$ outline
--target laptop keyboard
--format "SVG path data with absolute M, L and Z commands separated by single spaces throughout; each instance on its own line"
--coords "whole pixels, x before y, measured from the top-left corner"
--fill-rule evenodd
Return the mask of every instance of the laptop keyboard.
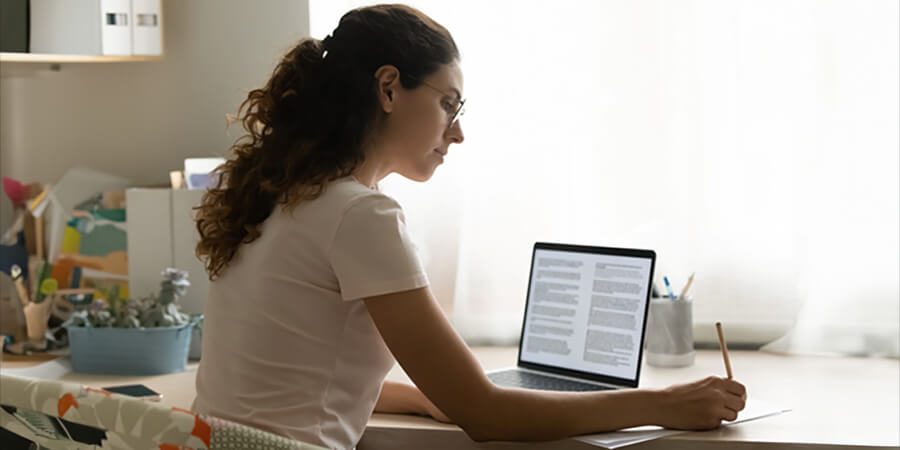
M 611 390 L 611 387 L 603 386 L 548 376 L 517 370 L 508 370 L 486 374 L 492 382 L 498 385 L 540 390 L 557 391 L 592 391 Z

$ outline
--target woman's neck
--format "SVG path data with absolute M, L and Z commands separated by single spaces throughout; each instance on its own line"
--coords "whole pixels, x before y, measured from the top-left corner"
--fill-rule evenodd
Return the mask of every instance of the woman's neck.
M 373 189 L 377 189 L 377 183 L 392 172 L 387 162 L 379 158 L 372 156 L 367 156 L 364 162 L 358 167 L 352 173 L 358 182 Z

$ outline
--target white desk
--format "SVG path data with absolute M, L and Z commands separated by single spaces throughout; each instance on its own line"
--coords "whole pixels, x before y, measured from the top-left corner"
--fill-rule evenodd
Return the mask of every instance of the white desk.
M 785 414 L 711 431 L 686 433 L 630 447 L 636 449 L 663 449 L 778 448 L 805 449 L 825 447 L 832 449 L 865 448 L 900 448 L 900 360 L 855 358 L 786 356 L 750 351 L 731 351 L 730 355 L 735 378 L 747 386 L 749 395 L 794 410 Z M 441 424 L 429 419 L 399 415 L 374 414 L 359 446 L 360 450 L 388 448 L 397 449 L 504 449 L 526 447 L 537 449 L 584 449 L 595 448 L 574 439 L 542 444 L 472 443 L 457 426 Z M 725 371 L 720 351 L 698 351 L 695 364 L 690 367 L 674 369 L 659 368 L 643 364 L 641 372 L 641 387 L 662 387 L 711 375 L 724 376 Z M 475 353 L 485 370 L 516 365 L 516 348 L 476 348 Z M 409 378 L 396 366 L 388 378 L 399 381 Z
M 803 449 L 900 448 L 900 359 L 879 359 L 783 356 L 749 351 L 732 351 L 731 356 L 735 377 L 748 386 L 748 395 L 794 409 L 790 413 L 707 432 L 691 432 L 630 447 L 636 449 L 707 449 L 732 448 L 739 449 L 776 448 Z M 474 443 L 459 428 L 422 417 L 375 413 L 359 445 L 360 450 L 383 449 L 507 449 L 518 448 L 541 449 L 588 449 L 594 447 L 572 440 L 543 443 Z M 194 396 L 194 379 L 196 364 L 191 364 L 187 372 L 154 377 L 129 377 L 70 374 L 62 379 L 99 387 L 113 384 L 142 383 L 164 393 L 163 404 L 188 408 Z M 719 351 L 698 351 L 696 363 L 691 367 L 676 369 L 662 369 L 643 364 L 641 376 L 641 387 L 659 387 L 725 372 Z M 516 348 L 481 347 L 473 349 L 485 370 L 515 365 Z M 397 366 L 387 378 L 397 381 L 409 380 Z M 3 367 L 25 367 L 34 363 L 4 362 Z

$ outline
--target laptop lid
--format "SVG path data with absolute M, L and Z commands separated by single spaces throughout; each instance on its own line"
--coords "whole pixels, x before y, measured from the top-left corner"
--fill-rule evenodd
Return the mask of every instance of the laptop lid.
M 627 387 L 638 387 L 647 315 L 656 256 L 655 251 L 537 242 L 534 246 L 517 365 L 527 368 Z

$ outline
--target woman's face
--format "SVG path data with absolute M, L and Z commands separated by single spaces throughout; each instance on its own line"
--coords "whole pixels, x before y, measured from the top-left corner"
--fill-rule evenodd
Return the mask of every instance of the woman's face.
M 459 120 L 450 123 L 459 108 L 463 92 L 463 76 L 458 64 L 452 62 L 424 78 L 417 88 L 408 90 L 401 87 L 395 90 L 396 97 L 393 101 L 393 109 L 386 117 L 383 137 L 388 158 L 394 171 L 412 180 L 423 181 L 430 179 L 438 165 L 443 163 L 448 154 L 450 144 L 463 142 L 464 136 Z

